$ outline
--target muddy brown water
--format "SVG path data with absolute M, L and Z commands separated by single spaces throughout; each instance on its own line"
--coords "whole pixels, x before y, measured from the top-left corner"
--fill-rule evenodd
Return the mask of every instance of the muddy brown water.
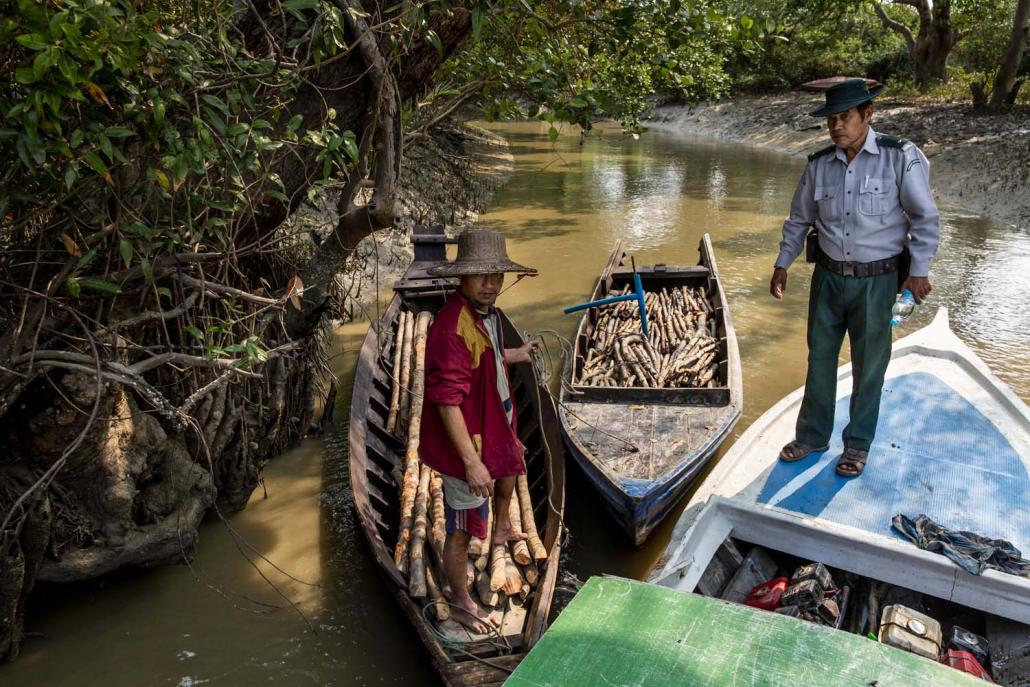
M 98 583 L 65 588 L 41 587 L 32 604 L 22 656 L 16 663 L 0 667 L 0 685 L 94 686 L 167 685 L 437 685 L 422 645 L 399 611 L 371 559 L 349 502 L 344 425 L 326 439 L 311 439 L 269 464 L 248 508 L 231 519 L 232 529 L 218 521 L 204 525 L 194 563 L 120 575 Z M 532 332 L 550 328 L 571 337 L 577 321 L 561 314 L 562 307 L 585 300 L 617 237 L 642 263 L 694 264 L 699 236 L 710 232 L 731 305 L 744 367 L 745 409 L 736 436 L 774 402 L 804 382 L 804 319 L 810 268 L 802 264 L 791 270 L 787 299 L 781 304 L 766 294 L 783 215 L 804 164 L 803 158 L 655 130 L 636 140 L 602 128 L 581 145 L 578 135 L 565 134 L 551 147 L 544 129 L 534 124 L 492 126 L 511 141 L 517 169 L 482 222 L 505 230 L 513 259 L 539 268 L 541 276 L 515 284 L 499 301 L 519 327 Z M 1030 237 L 1004 225 L 945 207 L 941 250 L 933 271 L 935 292 L 904 329 L 909 332 L 929 322 L 937 305 L 948 305 L 955 331 L 1025 400 L 1030 398 L 1030 276 Z M 571 531 L 563 568 L 580 579 L 602 572 L 642 577 L 667 543 L 675 513 L 637 550 L 625 543 L 576 469 L 569 465 L 567 523 Z M 368 323 L 358 322 L 339 328 L 335 366 L 341 375 L 337 418 L 346 418 L 356 352 Z M 566 575 L 560 591 L 567 597 L 575 581 Z

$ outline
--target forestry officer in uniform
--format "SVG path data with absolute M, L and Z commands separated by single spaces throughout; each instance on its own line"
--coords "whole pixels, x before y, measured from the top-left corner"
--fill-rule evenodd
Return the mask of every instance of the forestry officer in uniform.
M 810 114 L 825 118 L 833 144 L 809 156 L 808 163 L 792 200 L 770 286 L 772 296 L 782 300 L 787 284 L 788 268 L 805 248 L 810 226 L 817 232 L 817 243 L 809 247 L 808 259 L 817 263 L 812 277 L 807 326 L 809 355 L 805 393 L 796 425 L 795 439 L 782 448 L 780 458 L 790 462 L 827 450 L 834 423 L 838 356 L 846 332 L 851 342 L 853 377 L 849 424 L 843 429 L 844 450 L 835 468 L 839 474 L 851 478 L 863 472 L 876 429 L 883 381 L 891 353 L 891 311 L 898 291 L 908 287 L 919 303 L 930 293 L 929 268 L 939 243 L 939 215 L 929 187 L 929 161 L 912 142 L 875 132 L 870 126 L 875 110 L 872 100 L 884 87 L 869 89 L 864 79 L 850 79 L 833 86 L 825 92 L 826 104 Z M 907 277 L 898 275 L 908 267 Z
M 516 434 L 514 408 L 507 369 L 510 364 L 529 361 L 536 342 L 505 350 L 499 315 L 494 304 L 501 290 L 506 272 L 535 275 L 537 270 L 514 263 L 507 256 L 504 235 L 497 231 L 469 229 L 459 237 L 456 260 L 429 268 L 430 275 L 460 277 L 460 287 L 452 293 L 432 324 L 427 336 L 425 397 L 420 436 L 419 459 L 443 476 L 446 522 L 446 535 L 443 566 L 451 591 L 452 617 L 476 633 L 486 633 L 491 629 L 487 615 L 473 601 L 466 586 L 468 551 L 471 537 L 491 540 L 491 544 L 503 544 L 516 538 L 508 515 L 517 475 L 525 474 L 524 449 Z M 493 497 L 494 531 L 488 532 L 489 498 Z

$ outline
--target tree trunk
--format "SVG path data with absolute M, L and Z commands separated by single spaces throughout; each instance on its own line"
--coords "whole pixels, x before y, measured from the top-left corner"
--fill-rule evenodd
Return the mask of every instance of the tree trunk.
M 928 0 L 894 0 L 894 4 L 904 4 L 912 7 L 918 12 L 918 28 L 915 35 L 910 27 L 889 17 L 880 3 L 874 1 L 872 6 L 884 27 L 901 35 L 905 40 L 908 51 L 913 62 L 916 82 L 917 86 L 922 90 L 935 83 L 947 81 L 947 59 L 962 36 L 952 25 L 950 13 L 951 0 L 937 0 L 931 4 Z
M 939 27 L 933 27 L 925 36 L 922 32 L 917 36 L 915 53 L 913 57 L 915 72 L 916 84 L 922 91 L 936 83 L 947 82 L 947 61 L 954 46 L 957 41 L 955 37 L 956 33 L 953 29 L 940 30 Z
M 974 110 L 981 110 L 987 107 L 989 95 L 987 87 L 987 79 L 977 82 L 973 82 L 969 85 L 972 97 L 972 102 Z
M 1017 81 L 1017 74 L 1028 39 L 1030 32 L 1030 0 L 1019 0 L 1014 17 L 1012 30 L 1008 44 L 994 82 L 994 88 L 989 105 L 990 109 L 998 110 L 1013 102 L 1023 81 Z

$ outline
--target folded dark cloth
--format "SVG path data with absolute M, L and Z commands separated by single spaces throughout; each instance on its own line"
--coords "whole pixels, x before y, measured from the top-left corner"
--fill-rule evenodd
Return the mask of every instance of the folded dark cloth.
M 1030 563 L 1012 543 L 1001 539 L 991 539 L 968 531 L 952 530 L 938 524 L 922 513 L 914 520 L 898 513 L 892 520 L 892 527 L 923 550 L 943 554 L 971 574 L 981 575 L 985 569 L 989 568 L 1015 575 L 1030 577 Z

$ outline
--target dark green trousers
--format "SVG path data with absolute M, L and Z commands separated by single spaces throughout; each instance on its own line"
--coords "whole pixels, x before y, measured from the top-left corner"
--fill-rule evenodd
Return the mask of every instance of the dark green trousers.
M 833 430 L 839 355 L 845 333 L 850 337 L 853 370 L 853 386 L 850 407 L 850 421 L 842 433 L 845 447 L 868 450 L 875 435 L 884 375 L 890 359 L 892 336 L 890 324 L 891 312 L 897 294 L 898 274 L 889 274 L 872 277 L 843 277 L 817 265 L 812 278 L 809 306 L 807 337 L 809 352 L 805 393 L 796 427 L 796 439 L 812 446 L 828 445 Z

